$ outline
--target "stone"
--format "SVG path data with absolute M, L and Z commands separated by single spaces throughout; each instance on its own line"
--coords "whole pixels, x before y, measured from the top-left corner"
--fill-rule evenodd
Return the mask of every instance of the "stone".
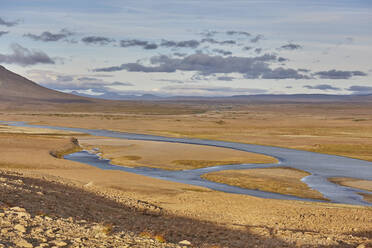
M 9 209 L 15 212 L 25 212 L 27 211 L 23 208 L 17 207 L 13 207 Z
M 18 231 L 23 233 L 26 232 L 26 228 L 22 225 L 18 224 L 14 226 L 14 229 Z
M 21 239 L 17 242 L 15 242 L 16 247 L 29 248 L 33 248 L 33 245 L 27 241 L 23 239 Z
M 189 246 L 191 246 L 191 242 L 187 240 L 183 240 L 179 242 L 180 245 Z
M 62 247 L 67 246 L 67 243 L 63 241 L 57 241 L 59 240 L 51 242 L 58 247 Z

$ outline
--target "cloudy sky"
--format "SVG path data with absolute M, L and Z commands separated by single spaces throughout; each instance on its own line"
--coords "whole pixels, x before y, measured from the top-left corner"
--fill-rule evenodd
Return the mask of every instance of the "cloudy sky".
M 368 0 L 161 0 L 144 0 L 0 0 L 0 64 L 13 71 L 27 77 L 44 86 L 67 92 L 76 92 L 110 98 L 118 98 L 122 95 L 152 94 L 162 96 L 186 95 L 197 96 L 222 96 L 252 94 L 286 94 L 309 93 L 344 94 L 372 94 L 372 1 Z

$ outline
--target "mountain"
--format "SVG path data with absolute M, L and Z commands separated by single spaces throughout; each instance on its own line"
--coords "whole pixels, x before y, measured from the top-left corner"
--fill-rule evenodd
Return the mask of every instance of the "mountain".
M 4 67 L 0 66 L 0 103 L 9 102 L 16 102 L 21 104 L 41 102 L 58 103 L 85 103 L 90 102 L 93 100 L 88 98 L 60 92 L 45 88 L 23 77 L 8 70 Z
M 119 113 L 131 113 L 136 114 L 140 113 L 151 114 L 187 114 L 201 111 L 199 108 L 183 104 L 178 104 L 160 103 L 154 104 L 150 101 L 145 102 L 135 97 L 124 100 L 115 100 L 99 99 L 90 97 L 64 93 L 43 87 L 27 79 L 8 70 L 4 67 L 0 65 L 0 111 L 5 112 L 5 111 L 48 112 L 81 112 Z M 147 99 L 152 98 L 152 96 L 145 95 L 144 98 Z

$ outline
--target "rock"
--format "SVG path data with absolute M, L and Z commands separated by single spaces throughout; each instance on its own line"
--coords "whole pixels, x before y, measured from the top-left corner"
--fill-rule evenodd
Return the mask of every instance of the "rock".
M 33 248 L 33 245 L 25 240 L 23 239 L 21 239 L 17 242 L 15 242 L 16 247 L 29 248 Z
M 9 209 L 12 211 L 17 212 L 25 212 L 27 211 L 23 208 L 17 207 L 13 207 Z
M 14 229 L 18 231 L 23 233 L 26 232 L 26 228 L 22 225 L 18 224 L 14 226 Z
M 18 217 L 22 218 L 26 218 L 31 217 L 29 216 L 31 215 L 26 212 L 17 212 Z
M 191 242 L 187 240 L 183 240 L 179 242 L 180 245 L 189 246 L 191 246 Z
M 62 247 L 67 246 L 67 243 L 63 241 L 57 241 L 59 240 L 51 242 L 52 243 L 58 247 Z
M 366 248 L 366 245 L 365 244 L 361 244 L 356 247 L 357 248 Z
M 84 185 L 84 187 L 89 187 L 93 186 L 93 182 L 91 180 L 90 182 Z

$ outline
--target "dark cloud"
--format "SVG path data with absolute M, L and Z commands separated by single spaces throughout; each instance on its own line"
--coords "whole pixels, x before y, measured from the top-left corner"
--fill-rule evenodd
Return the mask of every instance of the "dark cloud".
M 158 45 L 156 44 L 150 43 L 152 44 L 148 44 L 142 48 L 146 49 L 144 50 L 153 50 L 158 48 Z
M 281 46 L 281 49 L 288 50 L 295 50 L 303 48 L 301 47 L 303 46 L 296 44 L 291 43 Z
M 6 26 L 7 27 L 11 27 L 19 24 L 19 20 L 13 21 L 6 21 L 0 17 L 0 25 Z
M 353 93 L 353 94 L 357 94 L 361 95 L 366 94 L 372 94 L 372 87 L 370 86 L 361 86 L 356 85 L 352 86 L 346 89 L 346 90 L 354 92 Z
M 219 32 L 211 30 L 206 30 L 208 31 L 205 31 L 199 34 L 205 37 L 212 37 L 219 33 Z
M 284 62 L 289 60 L 287 59 L 282 57 L 278 57 L 278 62 Z M 299 72 L 309 72 L 309 70 L 305 71 L 300 71 L 302 70 L 298 69 Z
M 165 47 L 185 48 L 197 48 L 200 44 L 200 42 L 196 40 L 179 41 L 175 41 L 163 40 L 160 45 L 160 46 Z
M 261 53 L 263 49 L 261 48 L 256 48 L 255 51 L 258 55 L 259 54 Z
M 229 45 L 236 44 L 236 41 L 232 40 L 218 41 L 212 38 L 207 38 L 203 39 L 199 42 L 202 43 L 218 44 L 221 45 Z
M 222 49 L 213 49 L 213 53 L 214 52 L 218 54 L 225 55 L 223 56 L 232 55 L 232 52 L 231 51 L 227 51 Z
M 354 76 L 367 76 L 367 74 L 361 71 L 344 71 L 338 70 L 332 69 L 334 70 L 316 72 L 314 75 L 318 76 L 323 79 L 348 79 Z
M 116 82 L 118 81 L 114 82 L 108 85 L 109 86 L 134 86 L 134 84 L 126 82 Z
M 58 33 L 52 33 L 48 31 L 41 33 L 43 34 L 37 35 L 29 33 L 28 34 L 24 34 L 24 37 L 27 37 L 32 39 L 36 41 L 53 42 L 58 41 L 63 39 L 67 40 L 66 39 L 75 34 L 72 32 L 67 30 L 67 29 L 63 29 Z
M 9 33 L 8 31 L 0 31 L 0 37 Z
M 82 41 L 86 44 L 91 44 L 106 45 L 110 43 L 115 42 L 115 40 L 107 37 L 99 36 L 88 36 L 83 38 L 82 37 Z
M 256 43 L 263 39 L 265 37 L 262 35 L 258 35 L 254 37 L 250 40 L 252 43 Z
M 175 56 L 182 57 L 184 57 L 188 54 L 184 53 L 180 53 L 177 52 L 172 54 Z
M 262 78 L 265 79 L 310 79 L 310 77 L 306 75 L 299 73 L 297 70 L 293 69 L 287 69 L 280 67 L 272 70 L 270 70 L 262 74 Z
M 232 81 L 236 78 L 233 77 L 225 76 L 224 76 L 217 77 L 217 80 L 222 81 Z
M 253 47 L 247 46 L 246 46 L 242 48 L 244 49 L 242 50 L 247 51 L 253 49 Z
M 232 40 L 224 40 L 226 41 L 222 41 L 217 44 L 223 45 L 230 44 L 230 45 L 235 44 L 236 44 L 236 41 Z
M 58 75 L 57 78 L 58 81 L 65 82 L 69 82 L 75 79 L 74 78 L 73 76 L 65 75 Z
M 229 35 L 239 35 L 248 36 L 246 37 L 251 36 L 251 34 L 247 32 L 241 31 L 227 31 L 226 34 Z
M 128 63 L 117 66 L 93 69 L 97 72 L 110 72 L 124 70 L 132 72 L 164 72 L 169 73 L 177 71 L 195 71 L 205 75 L 210 75 L 216 73 L 238 73 L 243 74 L 247 78 L 251 78 L 255 79 L 259 78 L 280 79 L 290 78 L 293 79 L 307 79 L 309 77 L 293 69 L 285 69 L 281 67 L 276 69 L 271 69 L 269 64 L 278 61 L 278 57 L 273 54 L 265 54 L 261 56 L 253 57 L 232 57 L 212 56 L 205 54 L 195 54 L 182 58 L 172 58 L 164 55 L 152 57 L 150 61 L 153 66 L 145 66 L 138 63 Z
M 12 54 L 0 54 L 0 63 L 15 64 L 26 66 L 38 64 L 55 64 L 55 61 L 42 51 L 34 50 L 30 50 L 21 46 L 21 45 L 17 44 L 13 44 L 12 43 L 11 48 L 13 52 Z
M 92 77 L 81 77 L 77 79 L 80 81 L 98 81 L 101 80 L 93 77 Z
M 143 48 L 143 49 L 150 50 L 157 49 L 158 47 L 158 45 L 153 43 L 149 43 L 148 41 L 144 41 L 135 39 L 130 39 L 132 40 L 121 40 L 120 42 L 120 46 L 123 47 L 128 47 L 139 46 Z
M 341 89 L 328 84 L 318 84 L 320 85 L 310 86 L 312 85 L 307 85 L 303 86 L 304 88 L 318 90 L 323 90 L 325 91 L 330 90 L 337 91 L 341 90 Z

